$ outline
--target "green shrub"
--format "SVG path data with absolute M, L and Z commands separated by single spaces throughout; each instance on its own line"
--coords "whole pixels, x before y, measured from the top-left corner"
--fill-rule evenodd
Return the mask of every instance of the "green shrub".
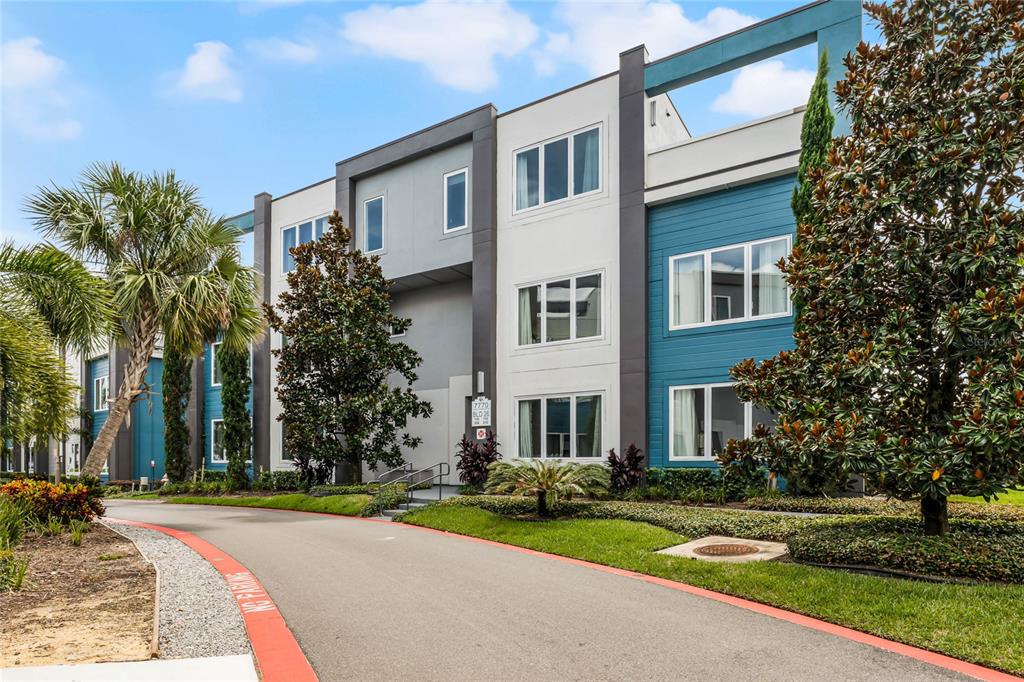
M 746 505 L 753 509 L 775 511 L 805 512 L 827 514 L 846 514 L 884 516 L 903 516 L 916 517 L 920 516 L 920 507 L 918 502 L 861 497 L 841 498 L 807 497 L 784 497 L 753 497 L 746 500 Z M 952 503 L 948 506 L 950 518 L 993 520 L 1024 521 L 1024 508 L 1007 505 L 964 503 Z
M 352 484 L 350 485 L 319 485 L 311 487 L 308 494 L 315 497 L 319 497 L 335 495 L 362 494 L 366 494 L 371 493 L 369 484 Z M 399 484 L 398 488 L 405 490 L 404 484 Z M 387 486 L 391 488 L 397 486 Z
M 72 484 L 55 484 L 34 479 L 22 478 L 10 481 L 0 487 L 0 496 L 6 496 L 20 504 L 31 515 L 40 520 L 54 518 L 63 524 L 74 519 L 90 520 L 104 513 L 101 488 L 97 485 L 88 486 L 80 483 Z
M 362 517 L 371 517 L 380 516 L 385 510 L 398 508 L 402 504 L 406 502 L 408 498 L 407 493 L 404 487 L 394 486 L 383 486 L 362 509 L 359 515 Z
M 28 520 L 28 513 L 24 506 L 8 496 L 0 495 L 0 550 L 11 549 L 21 542 Z
M 17 558 L 11 549 L 0 549 L 0 590 L 16 590 L 22 587 L 27 572 L 28 562 L 27 558 Z
M 653 468 L 647 470 L 646 499 L 672 499 L 699 504 L 708 503 L 723 504 L 730 501 L 742 500 L 753 494 L 762 494 L 767 488 L 767 479 L 764 473 L 759 471 L 749 476 L 741 476 L 738 472 L 724 473 L 720 468 L 705 467 Z
M 196 481 L 194 482 L 168 483 L 161 487 L 156 493 L 160 496 L 187 495 L 218 496 L 229 492 L 227 481 L 208 481 L 206 482 Z
M 79 527 L 70 527 L 70 541 L 72 545 L 77 546 L 81 545 L 84 534 L 84 530 Z
M 253 490 L 258 491 L 270 492 L 287 491 L 298 491 L 302 490 L 302 482 L 298 471 L 291 470 L 277 471 L 268 471 L 264 470 L 253 480 Z
M 832 565 L 878 567 L 922 575 L 1024 584 L 1024 524 L 1006 521 L 963 519 L 950 520 L 950 532 L 942 536 L 924 536 L 922 522 L 915 518 L 903 517 L 863 516 L 838 519 L 819 519 L 790 536 L 787 542 L 791 556 L 798 561 Z

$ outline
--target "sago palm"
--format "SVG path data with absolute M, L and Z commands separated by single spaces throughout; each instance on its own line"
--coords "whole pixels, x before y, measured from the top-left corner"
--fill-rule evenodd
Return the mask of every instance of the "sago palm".
M 528 496 L 536 496 L 538 516 L 549 516 L 551 507 L 557 504 L 561 497 L 570 498 L 575 495 L 593 495 L 607 492 L 609 485 L 609 470 L 600 464 L 563 463 L 555 461 L 532 460 L 527 462 L 522 461 L 512 464 L 498 461 L 490 465 L 486 489 L 489 493 Z
M 69 188 L 43 188 L 27 200 L 27 209 L 42 232 L 83 260 L 103 270 L 113 296 L 114 340 L 129 351 L 123 378 L 83 468 L 83 475 L 97 476 L 108 458 L 116 435 L 134 400 L 143 392 L 143 380 L 159 334 L 169 343 L 198 355 L 205 340 L 220 335 L 226 347 L 242 350 L 260 335 L 264 322 L 256 303 L 258 279 L 254 270 L 241 264 L 237 244 L 241 231 L 223 219 L 214 217 L 201 205 L 197 188 L 178 180 L 173 172 L 142 175 L 112 164 L 89 167 L 78 184 Z
M 33 437 L 61 437 L 67 434 L 70 419 L 76 414 L 74 395 L 76 387 L 66 375 L 63 353 L 67 348 L 83 354 L 110 331 L 110 295 L 105 282 L 91 273 L 80 261 L 48 244 L 22 249 L 5 242 L 0 247 L 0 443 L 24 442 Z

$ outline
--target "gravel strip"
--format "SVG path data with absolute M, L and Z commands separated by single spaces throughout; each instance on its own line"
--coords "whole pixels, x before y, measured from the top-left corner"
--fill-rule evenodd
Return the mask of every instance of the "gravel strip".
M 160 576 L 159 613 L 160 620 L 159 647 L 161 658 L 188 658 L 250 654 L 249 640 L 236 601 L 219 572 L 197 553 L 178 540 L 155 530 L 114 522 L 105 522 L 113 529 L 135 542 L 143 554 L 158 567 Z

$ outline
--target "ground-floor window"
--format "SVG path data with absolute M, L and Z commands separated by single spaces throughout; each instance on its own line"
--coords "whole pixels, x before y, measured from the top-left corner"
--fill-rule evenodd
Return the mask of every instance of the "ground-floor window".
M 774 425 L 774 415 L 749 403 L 740 402 L 731 383 L 710 385 L 674 386 L 669 388 L 669 457 L 675 460 L 712 460 L 722 452 L 730 439 L 740 439 L 749 437 L 755 424 L 762 423 L 770 427 Z
M 211 461 L 214 462 L 222 463 L 227 461 L 224 446 L 224 424 L 222 419 L 215 419 L 211 421 Z
M 65 466 L 67 474 L 77 474 L 80 470 L 81 461 L 80 444 L 76 443 L 71 443 L 68 447 L 66 454 L 66 459 Z
M 601 445 L 603 410 L 603 396 L 599 393 L 581 393 L 575 394 L 532 397 L 517 400 L 516 411 L 518 442 L 518 456 L 524 458 L 596 458 L 602 455 Z

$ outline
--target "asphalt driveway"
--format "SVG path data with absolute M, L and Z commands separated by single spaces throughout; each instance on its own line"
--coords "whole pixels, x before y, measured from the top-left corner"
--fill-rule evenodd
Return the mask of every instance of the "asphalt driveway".
M 845 680 L 964 680 L 969 678 L 913 659 L 690 594 L 579 566 L 407 527 L 345 518 L 253 509 L 174 505 L 134 501 L 109 501 L 107 516 L 164 525 L 191 532 L 226 551 L 255 574 L 275 601 L 321 680 Z

